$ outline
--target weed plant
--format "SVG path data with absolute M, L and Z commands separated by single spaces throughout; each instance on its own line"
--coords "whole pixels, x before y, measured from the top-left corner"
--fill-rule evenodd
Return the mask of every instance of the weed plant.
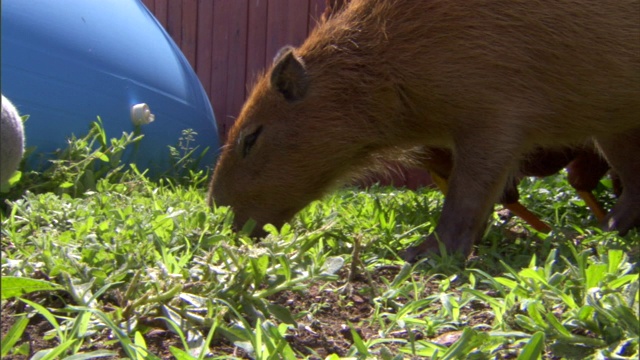
M 521 187 L 522 201 L 554 228 L 550 234 L 537 233 L 514 217 L 506 220 L 495 215 L 483 241 L 466 263 L 451 257 L 431 258 L 414 265 L 404 264 L 399 253 L 434 229 L 444 199 L 433 188 L 416 191 L 375 186 L 369 189 L 346 188 L 310 205 L 280 230 L 267 225 L 268 236 L 260 242 L 231 230 L 232 214 L 226 207 L 209 209 L 204 201 L 208 173 L 191 169 L 175 177 L 152 181 L 134 167 L 128 167 L 119 162 L 123 150 L 140 139 L 131 134 L 107 141 L 99 121 L 84 138 L 73 138 L 45 173 L 26 173 L 3 198 L 7 205 L 2 214 L 2 312 L 10 326 L 3 327 L 1 356 L 10 358 L 53 359 L 125 358 L 136 359 L 174 358 L 179 359 L 229 358 L 278 359 L 318 358 L 547 359 L 638 359 L 639 320 L 638 231 L 624 237 L 600 231 L 588 211 L 568 185 L 563 174 L 541 180 L 525 180 Z M 611 202 L 607 181 L 602 184 L 597 195 L 608 206 Z M 46 331 L 35 332 L 28 327 L 36 322 L 49 324 Z M 160 331 L 165 336 L 159 345 L 151 342 Z M 177 160 L 181 164 L 190 164 L 190 159 Z M 315 346 L 309 337 L 326 346 Z

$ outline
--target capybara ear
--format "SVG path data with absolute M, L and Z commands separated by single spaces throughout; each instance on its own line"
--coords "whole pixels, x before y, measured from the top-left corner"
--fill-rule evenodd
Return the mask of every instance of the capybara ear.
M 288 102 L 294 102 L 302 99 L 306 94 L 308 87 L 308 77 L 306 69 L 301 59 L 295 56 L 292 47 L 285 47 L 279 51 L 275 58 L 275 65 L 272 71 L 271 78 L 271 86 L 282 94 Z

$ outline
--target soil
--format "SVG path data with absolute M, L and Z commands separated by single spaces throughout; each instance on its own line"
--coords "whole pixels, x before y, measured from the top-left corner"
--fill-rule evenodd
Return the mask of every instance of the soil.
M 350 282 L 348 271 L 341 271 L 338 282 L 314 284 L 303 292 L 284 291 L 271 297 L 272 302 L 288 308 L 297 319 L 297 327 L 285 337 L 298 355 L 307 356 L 311 359 L 323 359 L 333 353 L 345 357 L 354 343 L 349 323 L 363 340 L 379 338 L 380 323 L 371 321 L 375 309 L 372 302 L 376 295 L 370 290 L 383 288 L 383 279 L 390 283 L 401 268 L 394 266 L 385 266 L 366 276 L 357 273 Z M 53 328 L 41 315 L 32 316 L 24 333 L 17 346 L 27 342 L 30 350 L 29 355 L 8 355 L 3 359 L 12 360 L 30 359 L 38 350 L 53 348 L 57 344 L 55 339 L 46 339 L 44 334 Z M 153 329 L 145 333 L 145 341 L 150 352 L 163 359 L 173 359 L 168 347 L 182 348 L 179 337 L 163 326 L 163 322 L 151 320 L 144 325 Z M 432 341 L 448 346 L 457 340 L 461 334 L 460 330 L 430 334 L 415 332 L 397 331 L 386 336 L 404 339 L 413 338 L 417 340 L 428 338 Z M 86 340 L 81 351 L 86 352 L 101 349 L 108 349 L 118 353 L 120 358 L 127 358 L 117 340 L 116 342 L 106 330 Z M 474 303 L 461 309 L 461 315 L 467 326 L 482 324 L 491 324 L 493 319 L 489 307 L 480 303 Z M 214 356 L 228 356 L 249 360 L 248 354 L 220 336 L 211 343 L 210 354 Z M 5 301 L 2 307 L 2 336 L 4 337 L 14 322 L 14 315 L 23 312 L 24 306 L 21 302 Z M 72 299 L 65 299 L 64 293 L 44 294 L 32 293 L 30 298 L 48 307 L 59 308 L 65 303 L 72 303 Z M 437 283 L 426 289 L 425 296 L 438 291 Z M 397 353 L 397 345 L 384 344 L 393 353 Z M 404 299 L 398 298 L 397 302 L 402 303 Z

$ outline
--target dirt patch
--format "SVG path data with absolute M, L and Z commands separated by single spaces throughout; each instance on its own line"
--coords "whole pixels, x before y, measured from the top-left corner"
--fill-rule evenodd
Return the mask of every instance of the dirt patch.
M 297 327 L 290 331 L 286 338 L 293 349 L 298 353 L 313 359 L 323 359 L 332 354 L 346 356 L 354 343 L 352 329 L 364 340 L 377 339 L 383 324 L 373 321 L 376 309 L 373 303 L 378 295 L 374 292 L 384 288 L 384 282 L 391 282 L 400 270 L 398 266 L 385 266 L 377 269 L 368 275 L 358 274 L 350 282 L 348 271 L 340 271 L 340 280 L 329 283 L 320 283 L 312 285 L 303 292 L 285 291 L 272 296 L 269 300 L 275 303 L 288 308 L 297 320 Z M 179 337 L 167 329 L 163 322 L 150 318 L 141 320 L 142 325 L 149 330 L 145 333 L 145 341 L 150 352 L 163 359 L 171 359 L 170 346 L 182 348 Z M 57 340 L 44 340 L 44 334 L 53 328 L 44 317 L 37 315 L 31 318 L 29 324 L 17 346 L 29 343 L 29 355 L 8 355 L 6 359 L 17 360 L 28 359 L 39 350 L 51 348 L 57 346 Z M 398 330 L 385 337 L 389 338 L 421 340 L 426 338 L 444 345 L 450 345 L 459 338 L 461 331 L 443 331 L 431 334 Z M 107 329 L 85 340 L 81 351 L 86 352 L 102 349 L 107 349 L 118 353 L 117 358 L 125 358 L 126 354 L 118 343 L 111 337 Z M 483 304 L 475 302 L 461 309 L 461 316 L 467 325 L 490 324 L 493 319 L 488 307 Z M 211 343 L 210 352 L 213 356 L 233 356 L 239 358 L 249 358 L 248 354 L 225 339 L 218 337 Z M 15 321 L 14 315 L 24 312 L 24 304 L 14 301 L 6 301 L 2 307 L 2 337 L 6 334 Z M 61 308 L 71 299 L 64 299 L 60 293 L 55 296 L 34 293 L 31 298 L 50 308 Z M 427 285 L 424 297 L 438 291 L 437 282 Z M 398 345 L 391 343 L 383 345 L 393 352 L 397 352 Z M 395 302 L 402 304 L 406 299 L 396 298 Z M 424 313 L 425 317 L 434 315 L 435 311 Z
M 275 303 L 288 307 L 298 320 L 298 327 L 288 339 L 291 347 L 300 353 L 308 356 L 312 359 L 323 359 L 334 352 L 343 358 L 354 344 L 352 329 L 364 341 L 380 338 L 381 323 L 372 321 L 376 309 L 373 303 L 375 296 L 372 289 L 384 289 L 382 277 L 388 283 L 392 281 L 401 268 L 394 266 L 380 267 L 368 276 L 359 273 L 351 282 L 347 281 L 348 276 L 346 271 L 341 272 L 341 280 L 328 286 L 327 284 L 311 286 L 305 293 L 285 291 L 272 298 Z M 461 309 L 461 315 L 466 318 L 468 325 L 491 324 L 493 317 L 488 306 L 476 301 Z M 455 342 L 461 335 L 461 331 L 440 331 L 428 337 L 431 341 L 448 346 Z M 427 338 L 425 333 L 398 330 L 385 337 L 406 340 L 421 340 Z M 427 284 L 424 297 L 438 291 L 437 283 Z M 385 343 L 385 347 L 395 353 L 400 346 L 394 343 Z M 397 303 L 403 303 L 407 299 L 397 298 Z M 433 314 L 425 313 L 425 317 Z
M 55 340 L 46 340 L 44 337 L 47 332 L 53 329 L 53 326 L 43 317 L 39 315 L 35 315 L 30 319 L 22 337 L 16 346 L 19 346 L 25 343 L 29 344 L 29 350 L 28 355 L 6 355 L 2 359 L 13 360 L 25 360 L 30 358 L 39 350 L 55 347 L 59 343 Z M 1 324 L 2 338 L 4 339 L 7 333 L 16 321 L 16 315 L 23 313 L 24 309 L 23 303 L 15 301 L 9 301 L 2 305 L 1 316 Z

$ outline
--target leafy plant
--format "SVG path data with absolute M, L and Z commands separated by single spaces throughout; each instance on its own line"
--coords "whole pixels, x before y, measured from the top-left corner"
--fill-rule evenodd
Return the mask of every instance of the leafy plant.
M 120 155 L 139 138 L 126 136 L 107 142 L 98 121 L 86 137 L 75 138 L 44 173 L 24 173 L 19 185 L 31 191 L 14 196 L 1 216 L 2 314 L 14 320 L 2 337 L 2 355 L 79 359 L 106 356 L 151 359 L 172 356 L 178 359 L 245 357 L 264 359 L 286 358 L 366 358 L 399 359 L 407 356 L 437 359 L 536 358 L 637 358 L 639 351 L 639 296 L 637 230 L 624 237 L 600 231 L 561 175 L 538 181 L 525 181 L 521 190 L 523 202 L 555 229 L 550 235 L 538 234 L 517 219 L 493 218 L 484 240 L 476 246 L 475 255 L 463 263 L 452 257 L 432 258 L 417 264 L 404 264 L 398 253 L 433 230 L 443 201 L 441 194 L 429 188 L 418 191 L 380 187 L 368 189 L 345 188 L 309 206 L 281 229 L 266 225 L 268 236 L 259 242 L 231 229 L 233 214 L 225 207 L 208 208 L 204 200 L 206 172 L 186 172 L 175 177 L 152 180 L 136 168 L 122 166 Z M 52 330 L 35 334 L 29 324 L 46 323 Z M 31 345 L 25 337 L 53 339 L 53 343 Z M 158 349 L 153 337 L 162 332 L 166 348 Z M 609 202 L 606 186 L 598 196 Z M 91 348 L 90 343 L 102 344 L 102 350 Z
M 188 184 L 198 178 L 208 178 L 208 171 L 199 170 L 201 163 L 209 149 L 208 147 L 198 153 L 199 147 L 193 145 L 198 133 L 192 129 L 183 129 L 176 146 L 168 146 L 170 154 L 171 167 L 164 176 L 169 178 L 174 179 L 180 184 Z
M 24 167 L 29 157 L 34 156 L 31 151 L 28 151 L 22 163 L 19 179 L 11 179 L 12 187 L 10 193 L 2 195 L 6 199 L 13 199 L 27 191 L 39 193 L 53 192 L 59 195 L 66 194 L 73 196 L 78 196 L 89 190 L 95 190 L 98 180 L 105 179 L 114 183 L 120 181 L 127 173 L 122 171 L 126 165 L 121 160 L 126 151 L 142 139 L 143 135 L 137 135 L 133 133 L 124 133 L 120 139 L 108 139 L 101 120 L 98 116 L 96 121 L 92 122 L 88 133 L 82 137 L 71 136 L 67 141 L 68 147 L 56 151 L 43 167 L 45 171 L 35 170 L 27 171 Z

